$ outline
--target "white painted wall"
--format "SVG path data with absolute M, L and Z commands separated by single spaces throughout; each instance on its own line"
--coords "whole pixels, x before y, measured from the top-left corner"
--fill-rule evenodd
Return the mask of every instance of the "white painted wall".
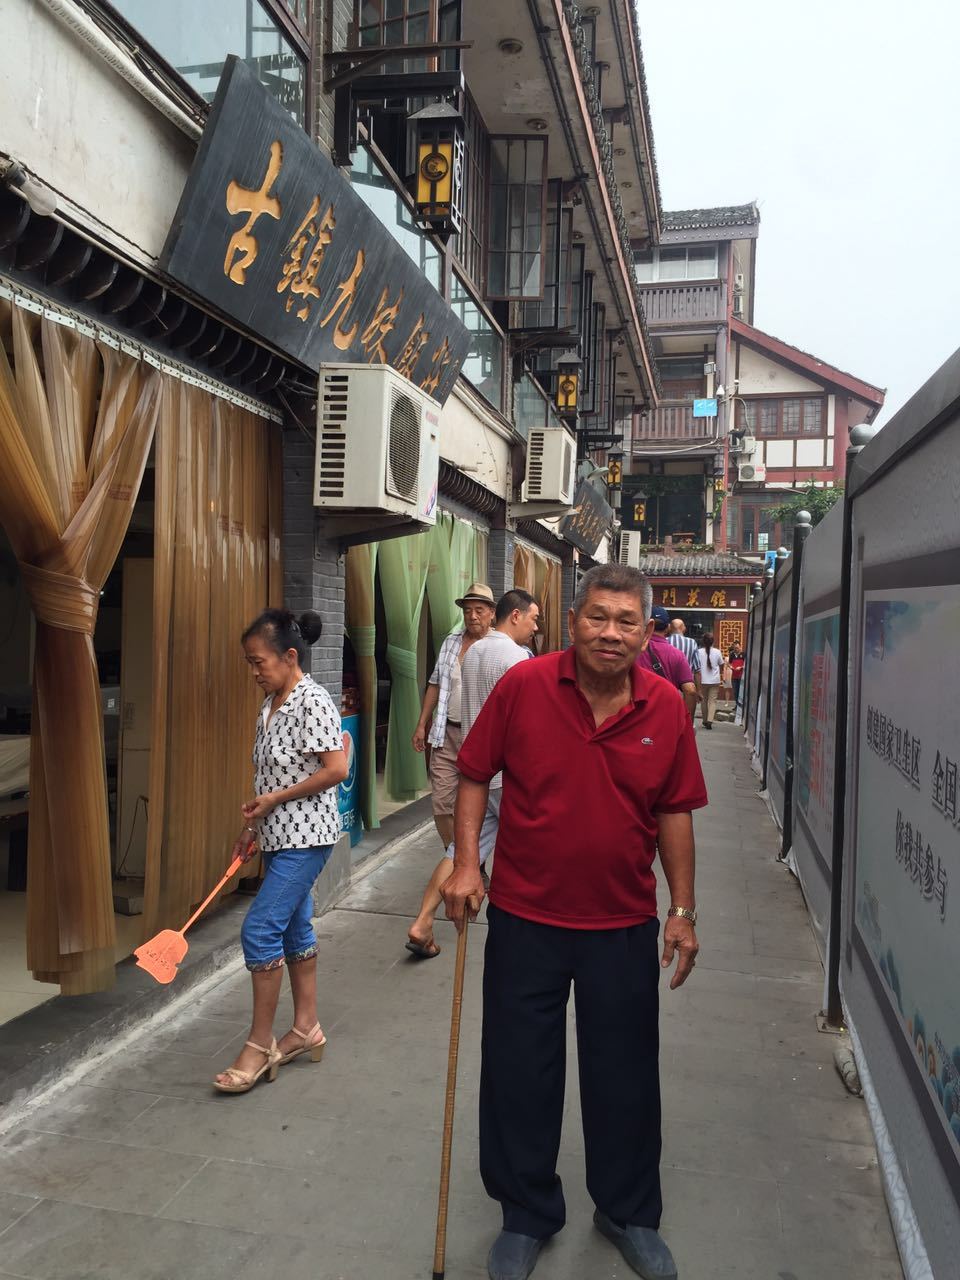
M 115 72 L 35 0 L 0 0 L 0 29 L 6 54 L 0 94 L 0 152 L 13 157 L 64 198 L 68 212 L 99 237 L 142 265 L 153 265 L 162 248 L 194 155 L 195 144 L 149 104 Z
M 765 460 L 767 468 L 788 468 L 793 466 L 793 439 L 786 440 L 766 440 L 765 445 Z
M 825 465 L 824 454 L 824 442 L 822 438 L 814 439 L 797 439 L 797 467 L 821 467 Z
M 510 446 L 506 429 L 489 410 L 484 409 L 484 402 L 460 381 L 442 408 L 440 420 L 440 456 L 503 498 L 508 498 Z
M 739 381 L 738 394 L 742 396 L 760 394 L 823 393 L 822 385 L 791 370 L 741 343 L 739 347 Z

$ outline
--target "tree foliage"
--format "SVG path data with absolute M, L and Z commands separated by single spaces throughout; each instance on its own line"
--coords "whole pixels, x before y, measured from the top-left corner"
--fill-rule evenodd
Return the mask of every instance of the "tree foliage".
M 812 525 L 816 526 L 843 496 L 843 486 L 836 486 L 832 488 L 819 488 L 811 484 L 804 490 L 797 490 L 784 503 L 764 509 L 772 519 L 783 524 L 793 524 L 800 510 L 810 511 Z

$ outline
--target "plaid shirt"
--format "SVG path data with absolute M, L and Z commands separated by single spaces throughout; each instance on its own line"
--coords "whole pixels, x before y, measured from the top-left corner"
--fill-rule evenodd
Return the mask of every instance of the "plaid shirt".
M 430 684 L 439 686 L 439 697 L 428 739 L 431 746 L 438 748 L 444 744 L 448 710 L 453 672 L 459 659 L 460 648 L 465 630 L 460 628 L 450 633 L 443 642 L 432 674 L 429 679 Z
M 687 660 L 694 675 L 700 670 L 699 647 L 694 639 L 678 632 L 672 632 L 667 638 L 669 643 L 681 652 Z

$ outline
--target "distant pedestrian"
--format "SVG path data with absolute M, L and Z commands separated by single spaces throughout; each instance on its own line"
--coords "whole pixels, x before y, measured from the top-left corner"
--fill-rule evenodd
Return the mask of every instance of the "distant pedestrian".
M 699 657 L 699 671 L 697 677 L 697 687 L 702 699 L 701 714 L 704 729 L 712 730 L 722 680 L 723 656 L 720 650 L 714 647 L 714 638 L 712 632 L 705 632 L 701 638 L 701 651 Z
M 487 635 L 473 644 L 463 660 L 462 669 L 461 729 L 465 741 L 485 701 L 505 672 L 515 665 L 534 656 L 529 647 L 538 629 L 540 609 L 534 597 L 523 589 L 512 589 L 501 598 L 496 607 L 496 625 Z M 433 937 L 435 914 L 441 902 L 441 887 L 453 870 L 454 845 L 452 840 L 433 873 L 424 893 L 419 913 L 408 931 L 407 949 L 422 959 L 433 958 L 441 952 Z M 493 851 L 497 837 L 502 779 L 498 777 L 491 781 L 487 809 L 480 835 L 481 867 Z
M 429 775 L 435 824 L 445 849 L 453 840 L 453 816 L 458 778 L 456 759 L 462 740 L 461 713 L 461 672 L 463 660 L 471 645 L 487 634 L 494 620 L 496 603 L 491 587 L 482 583 L 475 583 L 455 603 L 463 611 L 463 626 L 455 628 L 443 642 L 425 692 L 420 715 L 412 740 L 415 751 L 422 752 L 430 744 Z
M 638 657 L 639 665 L 665 678 L 680 691 L 692 718 L 698 699 L 694 675 L 687 660 L 681 652 L 669 642 L 667 636 L 670 620 L 666 610 L 658 606 L 651 610 L 655 628 L 647 646 Z
M 744 653 L 736 643 L 730 646 L 727 660 L 730 671 L 732 694 L 735 706 L 739 705 L 739 696 L 745 665 Z
M 244 958 L 252 979 L 253 1017 L 249 1037 L 233 1065 L 215 1077 L 214 1086 L 223 1093 L 247 1092 L 264 1075 L 273 1080 L 277 1067 L 307 1052 L 318 1061 L 327 1042 L 317 1017 L 316 967 L 317 941 L 312 925 L 312 888 L 341 832 L 336 788 L 348 775 L 340 715 L 329 694 L 302 670 L 307 647 L 321 636 L 322 619 L 311 611 L 297 619 L 288 610 L 268 609 L 249 626 L 242 637 L 245 659 L 265 698 L 258 720 L 254 752 L 256 797 L 241 807 L 246 824 L 233 849 L 245 862 L 260 852 L 264 868 L 264 881 L 243 922 L 241 936 Z M 285 966 L 288 971 L 294 1004 L 292 1029 L 276 1042 L 273 1026 Z
M 686 627 L 684 622 L 679 616 L 672 619 L 667 637 L 669 643 L 683 654 L 695 676 L 699 666 L 699 648 L 696 640 L 686 635 Z
M 480 1167 L 486 1190 L 502 1207 L 504 1225 L 487 1258 L 490 1280 L 527 1280 L 544 1241 L 564 1227 L 566 1205 L 556 1168 L 563 1114 L 568 999 L 573 985 L 588 1190 L 596 1206 L 595 1224 L 640 1275 L 675 1280 L 676 1266 L 658 1230 L 662 1209 L 659 1170 L 661 1140 L 658 1053 L 658 985 L 660 970 L 679 960 L 670 987 L 677 988 L 691 972 L 698 948 L 695 931 L 693 810 L 708 802 L 690 719 L 673 689 L 635 661 L 652 629 L 650 584 L 638 571 L 618 564 L 592 568 L 580 583 L 568 620 L 572 648 L 519 664 L 505 674 L 490 695 L 460 752 L 461 783 L 457 802 L 455 871 L 443 887 L 448 916 L 462 929 L 465 912 L 474 917 L 483 897 L 479 840 L 491 778 L 503 770 L 503 794 L 486 929 L 480 1098 Z M 655 863 L 657 848 L 672 900 L 659 956 Z

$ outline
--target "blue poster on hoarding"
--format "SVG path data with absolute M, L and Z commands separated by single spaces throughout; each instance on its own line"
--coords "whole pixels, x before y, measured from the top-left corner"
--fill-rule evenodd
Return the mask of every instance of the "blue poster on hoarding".
M 821 856 L 823 866 L 828 867 L 832 854 L 834 763 L 832 745 L 835 741 L 838 680 L 837 656 L 840 631 L 839 610 L 833 610 L 804 620 L 803 660 L 800 675 L 798 732 L 796 741 L 797 805 Z
M 960 1001 L 956 979 L 960 948 L 958 886 L 960 882 L 960 734 L 955 701 L 941 679 L 919 680 L 918 660 L 949 647 L 950 638 L 960 635 L 960 588 L 954 585 L 865 592 L 860 717 L 856 859 L 856 925 L 862 945 L 879 976 L 894 1019 L 906 1041 L 914 1069 L 914 1094 L 926 1094 L 949 1141 L 953 1159 L 960 1162 Z
M 342 831 L 349 834 L 351 846 L 357 844 L 362 837 L 363 831 L 359 807 L 359 751 L 360 718 L 359 713 L 343 717 L 342 723 L 344 750 L 347 757 L 348 775 L 345 781 L 338 787 L 338 804 Z

